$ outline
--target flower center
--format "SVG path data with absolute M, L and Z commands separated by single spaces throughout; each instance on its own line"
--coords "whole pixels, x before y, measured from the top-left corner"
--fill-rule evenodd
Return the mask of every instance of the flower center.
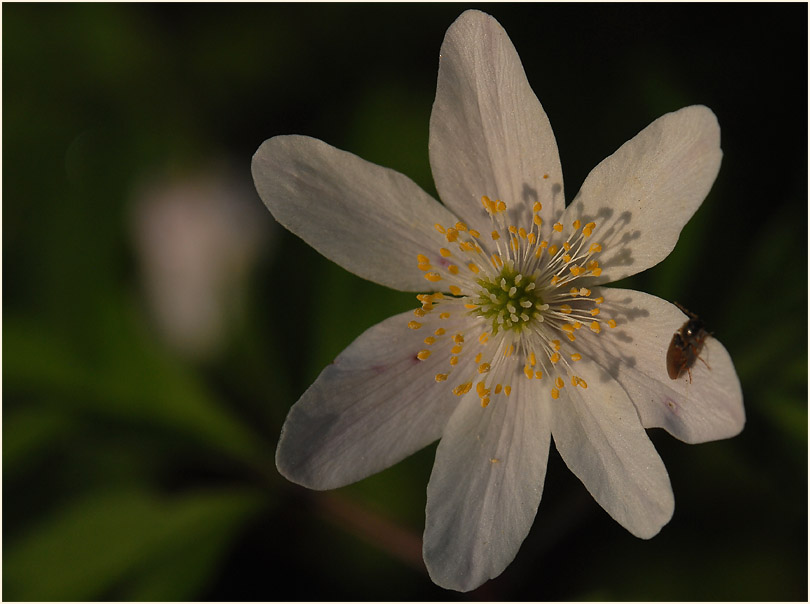
M 434 225 L 453 249 L 443 247 L 435 254 L 417 256 L 418 265 L 429 282 L 444 285 L 443 291 L 416 296 L 423 306 L 413 311 L 417 319 L 409 322 L 410 329 L 419 329 L 430 323 L 432 334 L 423 339 L 428 348 L 418 351 L 416 358 L 425 362 L 444 338 L 451 337 L 447 371 L 434 375 L 437 382 L 447 381 L 452 373 L 460 375 L 452 392 L 462 395 L 475 388 L 483 406 L 487 406 L 494 395 L 510 396 L 513 380 L 523 377 L 530 379 L 551 379 L 551 397 L 557 399 L 566 383 L 587 389 L 587 382 L 574 372 L 573 365 L 583 357 L 575 332 L 585 326 L 598 335 L 604 324 L 613 329 L 617 322 L 601 316 L 602 297 L 593 297 L 590 288 L 574 285 L 580 278 L 602 274 L 596 257 L 603 251 L 599 243 L 587 243 L 597 225 L 576 220 L 563 241 L 564 226 L 560 223 L 553 225 L 550 240 L 541 240 L 541 203 L 534 203 L 530 229 L 506 224 L 506 203 L 483 196 L 482 203 L 491 219 L 493 229 L 487 239 L 460 221 L 452 226 Z

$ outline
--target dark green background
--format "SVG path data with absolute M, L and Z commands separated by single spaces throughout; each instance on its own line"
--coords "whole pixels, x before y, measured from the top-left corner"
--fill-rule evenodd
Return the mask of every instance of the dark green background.
M 3 10 L 3 595 L 5 599 L 248 599 L 468 599 L 807 600 L 807 5 L 480 5 L 508 30 L 557 136 L 569 200 L 591 168 L 656 117 L 686 105 L 703 102 L 719 116 L 725 155 L 718 180 L 669 259 L 623 284 L 680 302 L 700 314 L 733 356 L 743 387 L 748 420 L 744 433 L 732 440 L 690 447 L 657 430 L 650 433 L 668 468 L 677 500 L 673 521 L 652 541 L 637 540 L 608 518 L 553 451 L 538 517 L 516 560 L 500 577 L 467 596 L 444 591 L 429 582 L 418 552 L 433 446 L 379 475 L 332 493 L 312 493 L 287 482 L 275 472 L 273 452 L 285 413 L 328 361 L 375 321 L 415 305 L 414 297 L 369 284 L 331 264 L 293 236 L 279 230 L 250 275 L 244 311 L 220 353 L 203 361 L 174 353 L 158 336 L 145 302 L 129 224 L 133 191 L 146 175 L 203 173 L 223 157 L 250 188 L 250 157 L 263 140 L 279 133 L 308 134 L 405 173 L 433 193 L 427 153 L 428 125 L 442 35 L 467 5 L 4 5 Z M 262 228 L 274 233 L 273 219 L 264 212 Z

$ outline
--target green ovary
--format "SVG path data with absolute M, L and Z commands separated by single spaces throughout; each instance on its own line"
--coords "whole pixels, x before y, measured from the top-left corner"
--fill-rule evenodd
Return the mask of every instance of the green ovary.
M 474 301 L 479 307 L 471 313 L 491 321 L 493 336 L 501 330 L 511 330 L 520 332 L 534 321 L 542 321 L 542 311 L 548 308 L 536 288 L 535 275 L 523 275 L 509 265 L 505 265 L 495 279 L 477 279 L 480 288 Z

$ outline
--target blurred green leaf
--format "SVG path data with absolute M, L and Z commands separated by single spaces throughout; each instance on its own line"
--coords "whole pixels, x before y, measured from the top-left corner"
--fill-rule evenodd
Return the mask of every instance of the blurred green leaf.
M 132 312 L 122 312 L 105 320 L 111 325 L 104 334 L 105 317 L 98 317 L 102 336 L 90 339 L 99 350 L 84 351 L 41 322 L 21 317 L 7 317 L 4 323 L 4 383 L 6 395 L 13 397 L 15 393 L 33 393 L 54 398 L 67 409 L 96 413 L 122 421 L 144 423 L 177 431 L 253 465 L 266 465 L 266 448 L 253 433 L 214 399 L 196 377 L 178 361 L 162 351 L 139 325 Z
M 235 531 L 263 503 L 260 494 L 250 491 L 202 492 L 171 498 L 162 498 L 137 489 L 87 495 L 53 514 L 18 542 L 5 548 L 4 565 L 4 597 L 14 600 L 86 600 L 103 598 L 108 592 L 120 586 L 132 596 L 161 600 L 191 598 L 210 575 L 209 571 L 224 551 Z

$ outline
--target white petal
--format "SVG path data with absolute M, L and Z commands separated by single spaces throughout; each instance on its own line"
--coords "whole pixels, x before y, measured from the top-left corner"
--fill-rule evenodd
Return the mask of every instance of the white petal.
M 683 227 L 696 211 L 710 190 L 719 170 L 722 157 L 719 125 L 711 110 L 703 106 L 692 106 L 661 116 L 591 171 L 577 196 L 567 209 L 563 222 L 567 225 L 579 217 L 583 224 L 593 221 L 597 224 L 589 241 L 601 243 L 603 251 L 599 259 L 602 269 L 601 276 L 594 279 L 594 283 L 607 283 L 639 272 L 657 264 L 672 251 Z
M 449 28 L 441 48 L 437 93 L 430 120 L 430 160 L 437 189 L 443 202 L 482 233 L 491 231 L 490 222 L 481 202 L 482 195 L 500 199 L 514 209 L 511 213 L 512 224 L 530 224 L 532 203 L 539 201 L 543 204 L 542 217 L 549 225 L 556 209 L 562 211 L 564 206 L 562 174 L 556 142 L 544 110 L 528 84 L 519 56 L 503 28 L 491 16 L 470 9 L 462 14 Z
M 730 356 L 720 342 L 711 337 L 706 340 L 700 358 L 691 369 L 691 384 L 687 373 L 675 380 L 669 378 L 666 366 L 667 350 L 674 334 L 688 319 L 677 307 L 659 298 L 637 291 L 612 288 L 600 288 L 593 293 L 604 296 L 605 302 L 601 305 L 604 315 L 616 318 L 617 326 L 614 330 L 604 330 L 599 335 L 583 333 L 583 346 L 591 357 L 598 362 L 624 387 L 637 409 L 645 428 L 661 427 L 677 438 L 689 443 L 697 443 L 733 437 L 742 430 L 745 420 L 741 387 Z
M 458 219 L 406 177 L 392 170 L 378 166 L 316 139 L 292 135 L 274 137 L 264 142 L 254 156 L 252 164 L 253 179 L 260 196 L 277 221 L 296 234 L 326 257 L 359 276 L 392 288 L 409 291 L 427 290 L 423 273 L 417 267 L 417 254 L 435 253 L 446 242 L 434 228 L 434 224 L 453 225 Z
M 438 448 L 428 490 L 424 544 L 424 558 L 431 577 L 441 587 L 468 592 L 501 573 L 514 558 L 533 521 L 542 495 L 549 445 L 549 430 L 546 405 L 537 389 L 525 381 L 515 381 L 511 397 L 495 396 L 487 408 L 482 408 L 475 390 L 465 396 L 447 426 Z
M 429 322 L 417 330 L 406 327 L 415 317 L 411 311 L 390 318 L 364 332 L 327 367 L 291 409 L 283 427 L 276 456 L 278 470 L 291 481 L 313 489 L 323 490 L 344 486 L 387 468 L 437 439 L 459 401 L 448 382 L 436 383 L 434 376 L 446 370 L 453 341 L 448 337 L 429 347 L 422 340 L 431 333 Z M 431 348 L 433 354 L 423 362 L 416 358 L 418 351 Z M 461 327 L 451 319 L 441 322 L 449 331 Z
M 674 498 L 666 470 L 642 426 L 636 411 L 623 389 L 595 363 L 584 359 L 573 366 L 578 376 L 585 379 L 588 385 L 587 389 L 571 386 L 570 380 L 560 392 L 560 398 L 551 404 L 552 433 L 556 447 L 568 467 L 577 476 L 600 505 L 618 522 L 634 535 L 641 538 L 651 538 L 670 520 L 674 509 Z

